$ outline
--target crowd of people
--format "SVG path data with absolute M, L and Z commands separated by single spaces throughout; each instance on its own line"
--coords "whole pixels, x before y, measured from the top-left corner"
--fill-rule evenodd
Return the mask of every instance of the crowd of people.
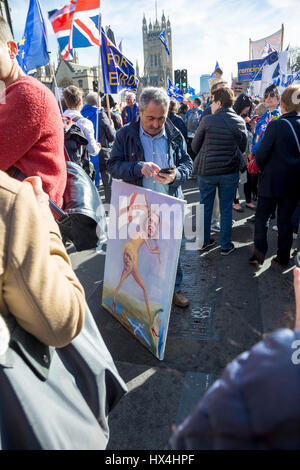
M 263 263 L 268 250 L 267 231 L 271 221 L 277 212 L 278 249 L 274 264 L 284 268 L 289 265 L 292 242 L 299 229 L 300 173 L 300 85 L 289 86 L 281 95 L 273 84 L 265 90 L 263 100 L 255 100 L 244 94 L 235 97 L 222 78 L 222 70 L 216 70 L 208 103 L 195 98 L 192 107 L 172 101 L 164 89 L 151 87 L 144 88 L 137 102 L 135 94 L 128 92 L 124 109 L 119 111 L 112 97 L 105 97 L 101 103 L 98 94 L 91 93 L 83 100 L 82 92 L 73 85 L 64 90 L 64 117 L 72 120 L 79 128 L 87 142 L 86 148 L 96 172 L 95 185 L 103 183 L 106 203 L 111 199 L 111 177 L 178 198 L 183 198 L 182 186 L 190 177 L 196 177 L 204 210 L 204 243 L 199 255 L 216 244 L 210 232 L 220 232 L 221 255 L 227 256 L 235 250 L 232 239 L 232 210 L 243 211 L 238 192 L 239 182 L 243 180 L 247 208 L 255 212 L 254 252 L 249 262 L 258 266 Z M 16 60 L 17 48 L 7 24 L 0 16 L 0 80 L 5 84 L 5 103 L 0 106 L 0 197 L 1 201 L 0 274 L 0 315 L 10 329 L 10 315 L 29 333 L 46 345 L 60 348 L 70 343 L 82 331 L 86 310 L 85 293 L 71 266 L 57 225 L 48 207 L 49 197 L 61 208 L 67 177 L 64 149 L 64 132 L 60 110 L 53 93 L 33 78 L 23 73 Z M 250 448 L 300 448 L 299 426 L 300 412 L 298 396 L 299 370 L 289 360 L 293 341 L 299 337 L 300 297 L 300 269 L 294 268 L 294 280 L 297 308 L 296 331 L 280 330 L 234 361 L 204 397 L 194 414 L 176 431 L 169 444 L 173 449 Z M 179 259 L 172 303 L 184 309 L 190 302 L 182 290 L 183 271 Z M 0 368 L 2 377 L 6 359 L 1 337 L 4 330 L 0 324 Z M 16 168 L 26 179 L 23 184 L 12 177 Z

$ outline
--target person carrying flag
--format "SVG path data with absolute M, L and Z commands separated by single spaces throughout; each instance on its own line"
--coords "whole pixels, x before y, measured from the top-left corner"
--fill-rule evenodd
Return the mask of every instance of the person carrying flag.
M 57 205 L 62 206 L 67 177 L 66 166 L 64 154 L 64 135 L 59 108 L 54 95 L 49 89 L 33 77 L 25 75 L 20 67 L 16 58 L 18 51 L 17 45 L 14 41 L 9 27 L 6 21 L 0 16 L 0 80 L 4 85 L 4 99 L 0 99 L 0 169 L 7 172 L 11 175 L 15 174 L 14 166 L 26 176 L 40 176 L 43 184 L 43 189 Z

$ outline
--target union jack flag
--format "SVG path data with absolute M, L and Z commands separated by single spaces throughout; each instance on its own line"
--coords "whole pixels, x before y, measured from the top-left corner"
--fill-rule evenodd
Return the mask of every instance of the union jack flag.
M 78 48 L 89 47 L 95 45 L 100 46 L 100 23 L 99 19 L 100 15 L 100 0 L 71 0 L 69 4 L 58 10 L 58 9 L 48 12 L 49 18 L 60 47 L 63 59 L 67 60 L 71 60 L 73 56 L 73 48 Z

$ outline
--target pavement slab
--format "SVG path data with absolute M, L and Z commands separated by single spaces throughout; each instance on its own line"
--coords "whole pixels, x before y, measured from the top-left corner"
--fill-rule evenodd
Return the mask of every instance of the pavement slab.
M 266 335 L 278 328 L 294 326 L 295 306 L 292 269 L 281 271 L 271 267 L 271 259 L 276 253 L 277 233 L 270 228 L 268 257 L 262 268 L 257 269 L 247 263 L 253 249 L 254 224 L 248 220 L 254 217 L 253 211 L 246 209 L 243 213 L 233 212 L 234 223 L 232 237 L 236 250 L 228 256 L 220 255 L 219 234 L 212 234 L 217 243 L 209 251 L 202 253 L 185 249 L 186 239 L 182 243 L 181 258 L 184 275 L 182 289 L 190 300 L 189 306 L 185 308 L 172 307 L 164 360 L 159 361 L 117 321 L 101 305 L 105 256 L 91 249 L 77 254 L 72 247 L 68 248 L 73 267 L 85 289 L 88 303 L 100 331 L 121 375 L 127 384 L 129 391 L 109 416 L 110 438 L 108 450 L 163 450 L 175 426 L 181 423 L 192 411 L 207 389 L 222 373 L 227 364 L 237 356 L 254 345 Z M 199 192 L 195 180 L 189 180 L 184 187 L 185 198 L 190 209 L 199 201 Z M 299 240 L 295 240 L 294 249 L 299 248 Z M 241 187 L 240 198 L 243 205 L 243 192 Z

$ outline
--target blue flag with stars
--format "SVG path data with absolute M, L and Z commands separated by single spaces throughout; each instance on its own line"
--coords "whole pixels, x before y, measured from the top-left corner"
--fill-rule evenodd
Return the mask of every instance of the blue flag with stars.
M 169 77 L 168 80 L 168 87 L 167 92 L 169 97 L 174 98 L 179 102 L 183 100 L 183 97 L 180 89 L 175 85 L 173 85 Z
M 165 30 L 163 30 L 159 35 L 158 37 L 165 47 L 165 49 L 168 55 L 170 55 L 170 51 L 169 51 L 165 35 Z
M 25 29 L 23 37 L 18 44 L 18 52 L 17 59 L 19 64 L 23 71 L 27 74 L 38 67 L 46 65 L 50 62 L 48 51 L 46 28 L 40 5 L 39 0 L 30 0 L 30 3 L 26 21 Z

